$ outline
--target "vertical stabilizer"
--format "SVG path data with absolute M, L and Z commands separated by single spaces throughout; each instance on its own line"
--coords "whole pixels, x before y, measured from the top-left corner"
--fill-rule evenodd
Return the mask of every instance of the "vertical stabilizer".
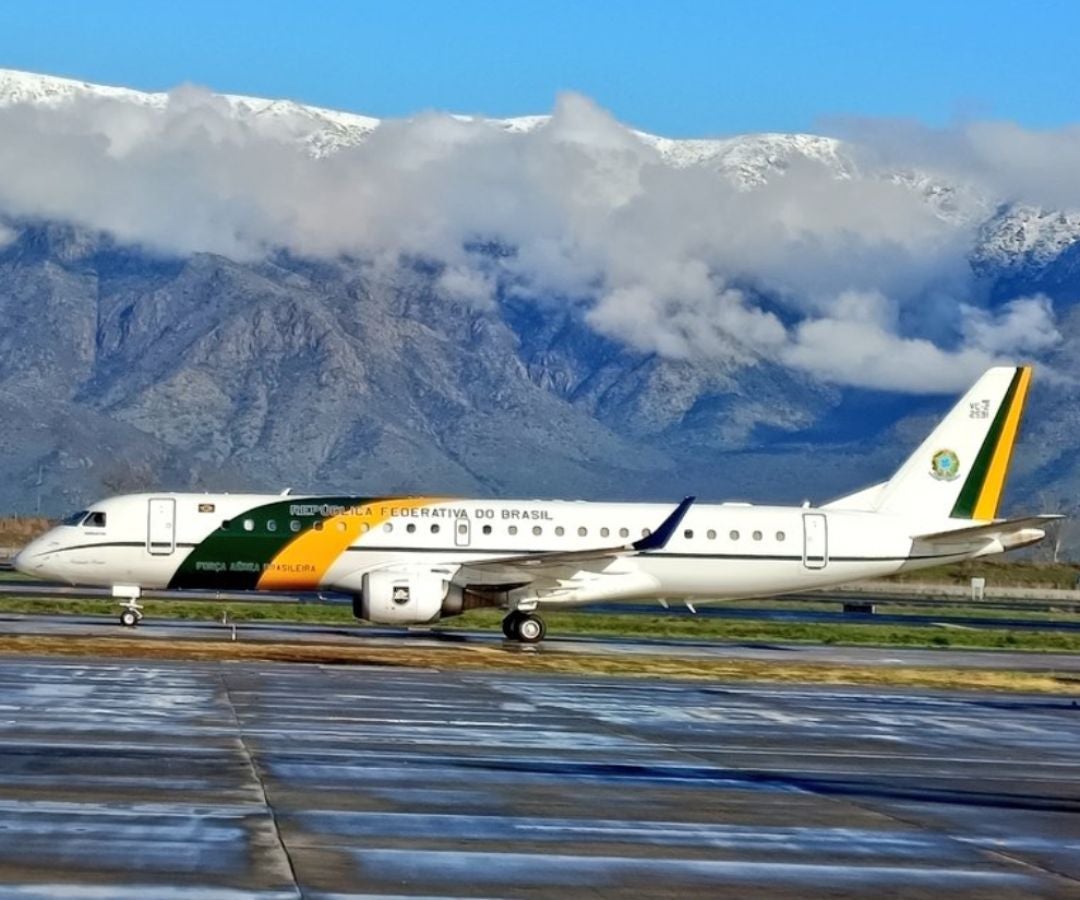
M 999 367 L 988 370 L 951 410 L 928 437 L 873 498 L 873 508 L 878 511 L 930 519 L 948 517 L 967 520 L 986 521 L 996 519 L 1032 376 L 1031 366 Z M 841 507 L 845 503 L 841 500 L 830 505 Z

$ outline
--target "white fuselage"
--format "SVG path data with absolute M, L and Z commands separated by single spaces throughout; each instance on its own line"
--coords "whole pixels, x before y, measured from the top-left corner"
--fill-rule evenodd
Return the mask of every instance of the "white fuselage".
M 627 545 L 660 525 L 672 510 L 668 504 L 413 498 L 336 498 L 264 495 L 159 493 L 116 497 L 93 505 L 90 511 L 104 514 L 104 524 L 60 525 L 25 548 L 16 562 L 21 571 L 78 585 L 133 586 L 147 589 L 205 587 L 287 591 L 332 590 L 358 593 L 365 573 L 402 564 L 441 566 L 454 573 L 468 563 L 534 553 L 582 551 Z M 966 558 L 971 553 L 919 550 L 912 535 L 929 530 L 927 522 L 868 511 L 730 504 L 693 504 L 662 551 L 614 556 L 600 569 L 567 565 L 556 582 L 515 586 L 512 600 L 526 606 L 658 597 L 716 599 L 779 594 L 838 584 Z

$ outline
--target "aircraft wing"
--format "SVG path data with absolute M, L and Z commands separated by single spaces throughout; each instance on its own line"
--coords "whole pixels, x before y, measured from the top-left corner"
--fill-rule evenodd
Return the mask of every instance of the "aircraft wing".
M 975 544 L 990 540 L 999 539 L 1004 542 L 1013 537 L 1029 538 L 1028 542 L 1033 542 L 1044 536 L 1042 528 L 1052 522 L 1062 519 L 1061 515 L 1046 514 L 1012 519 L 1006 519 L 981 525 L 916 535 L 911 538 L 919 542 L 939 544 Z M 1023 535 L 1025 531 L 1032 534 Z
M 683 499 L 661 524 L 647 536 L 628 544 L 579 550 L 538 552 L 471 561 L 462 565 L 456 581 L 491 583 L 506 582 L 528 583 L 546 579 L 557 580 L 584 570 L 600 571 L 616 558 L 636 555 L 664 548 L 681 523 L 695 498 L 691 496 Z

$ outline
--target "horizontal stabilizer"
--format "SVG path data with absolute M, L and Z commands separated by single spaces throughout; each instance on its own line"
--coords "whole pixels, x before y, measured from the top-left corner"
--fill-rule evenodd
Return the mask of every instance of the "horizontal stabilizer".
M 991 539 L 1029 529 L 1040 529 L 1054 521 L 1061 519 L 1061 515 L 1046 514 L 1012 519 L 1007 519 L 976 526 L 916 535 L 912 539 L 916 541 L 938 543 L 968 543 L 982 539 Z

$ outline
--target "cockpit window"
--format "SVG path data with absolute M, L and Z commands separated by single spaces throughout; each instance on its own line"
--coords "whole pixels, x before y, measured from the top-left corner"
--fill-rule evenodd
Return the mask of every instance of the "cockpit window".
M 102 528 L 106 527 L 106 513 L 98 511 L 99 512 L 91 512 L 83 523 L 83 527 Z
M 63 520 L 61 524 L 67 526 L 76 526 L 82 523 L 83 519 L 88 515 L 88 510 L 81 510 L 70 515 Z

